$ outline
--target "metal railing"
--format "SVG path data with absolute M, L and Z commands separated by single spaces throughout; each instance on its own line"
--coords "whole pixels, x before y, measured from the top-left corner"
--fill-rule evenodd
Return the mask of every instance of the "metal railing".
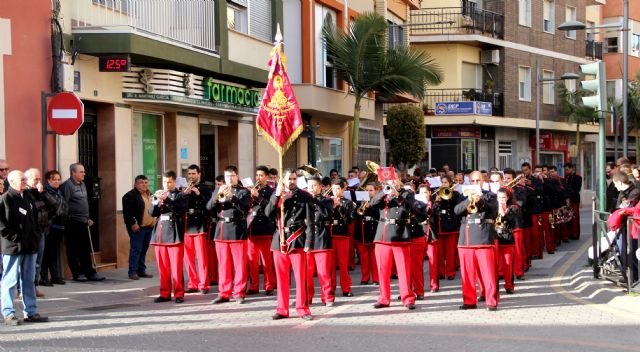
M 591 40 L 586 40 L 585 57 L 593 59 L 598 59 L 602 60 L 603 56 L 603 50 L 604 50 L 602 42 L 598 42 Z
M 211 51 L 216 51 L 215 35 L 215 0 L 75 0 L 75 11 L 72 26 L 73 30 L 113 31 L 126 29 L 135 31 L 202 50 Z
M 503 93 L 490 92 L 471 88 L 458 88 L 456 89 L 426 89 L 423 101 L 423 108 L 426 114 L 433 115 L 436 103 L 437 102 L 477 101 L 484 102 L 488 102 L 492 103 L 492 116 L 504 116 L 504 112 L 503 105 L 504 97 Z
M 622 262 L 623 266 L 624 276 L 626 279 L 627 292 L 633 292 L 640 293 L 640 281 L 635 277 L 638 276 L 637 270 L 640 266 L 640 252 L 638 252 L 638 239 L 633 239 L 631 234 L 635 231 L 640 231 L 640 217 L 628 216 L 626 220 L 626 236 L 622 236 L 623 240 L 622 251 L 621 256 L 625 256 L 626 260 Z
M 416 10 L 412 10 L 410 14 L 410 35 L 417 35 L 463 34 L 474 34 L 478 33 L 502 39 L 504 38 L 504 16 L 500 14 L 486 10 L 476 8 L 474 2 L 462 2 L 468 6 L 458 7 L 452 7 L 432 8 Z

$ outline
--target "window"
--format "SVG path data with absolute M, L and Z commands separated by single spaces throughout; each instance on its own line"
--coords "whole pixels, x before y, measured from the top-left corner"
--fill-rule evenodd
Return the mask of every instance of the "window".
M 498 167 L 502 170 L 506 168 L 510 168 L 514 166 L 512 162 L 513 156 L 513 141 L 498 141 L 498 149 L 499 163 Z
M 381 132 L 379 129 L 369 128 L 360 128 L 359 130 L 359 146 L 357 156 L 357 161 L 353 164 L 359 166 L 361 170 L 366 166 L 366 160 L 370 160 L 380 164 L 381 152 Z
M 481 91 L 483 87 L 482 82 L 482 69 L 481 65 L 467 62 L 462 62 L 461 73 L 462 84 L 462 88 L 468 89 L 471 88 Z
M 161 180 L 161 176 L 163 172 L 164 149 L 162 137 L 163 121 L 163 116 L 138 112 L 134 112 L 132 122 L 133 171 L 134 176 L 141 174 L 147 176 L 149 183 L 149 189 L 151 193 L 162 188 Z
M 543 70 L 543 80 L 547 80 L 543 81 L 542 92 L 543 104 L 554 104 L 555 92 L 555 81 L 548 81 L 554 79 L 554 72 L 552 71 Z
M 315 60 L 316 76 L 316 84 L 321 85 L 325 87 L 337 89 L 337 77 L 332 65 L 328 58 L 326 49 L 322 39 L 322 29 L 324 22 L 327 18 L 335 24 L 337 16 L 336 11 L 333 10 L 320 4 L 316 4 L 315 11 L 316 56 Z
M 632 34 L 632 41 L 631 50 L 636 52 L 640 51 L 640 35 L 636 34 Z
M 543 31 L 549 33 L 555 33 L 555 22 L 554 17 L 555 15 L 554 4 L 553 0 L 543 0 Z
M 618 52 L 618 37 L 613 37 L 609 38 L 606 38 L 607 47 L 606 49 L 607 53 L 614 53 Z
M 618 97 L 616 95 L 616 83 L 618 83 L 614 80 L 610 80 L 606 81 L 607 96 L 608 100 L 609 98 L 614 99 L 618 99 Z
M 227 27 L 232 30 L 246 34 L 248 34 L 248 16 L 246 5 L 246 1 L 244 7 L 236 4 L 236 3 L 229 2 L 227 6 Z M 241 3 L 240 1 L 237 3 Z
M 320 137 L 316 137 L 316 147 L 317 167 L 322 175 L 329 175 L 329 171 L 332 169 L 336 169 L 342 175 L 342 139 L 336 138 Z
M 519 100 L 526 101 L 531 101 L 531 68 L 524 66 L 519 66 L 519 84 L 518 88 L 519 94 Z
M 593 27 L 595 27 L 595 22 L 591 21 L 587 21 L 586 23 L 586 27 L 587 29 L 585 35 L 586 33 L 586 39 L 591 41 L 595 40 L 595 36 Z
M 404 29 L 401 25 L 388 21 L 388 44 L 389 48 L 394 48 L 398 46 L 404 45 Z
M 519 0 L 519 5 L 518 9 L 519 13 L 519 24 L 525 26 L 531 27 L 531 0 Z
M 575 21 L 576 19 L 576 8 L 574 7 L 567 6 L 565 10 L 565 22 L 571 21 Z M 576 30 L 568 30 L 570 31 L 566 31 L 565 37 L 568 38 L 572 39 L 576 39 Z
M 271 6 L 272 8 L 271 0 L 249 0 L 249 35 L 255 38 L 266 41 L 270 43 L 273 42 L 274 38 L 272 31 L 272 19 Z

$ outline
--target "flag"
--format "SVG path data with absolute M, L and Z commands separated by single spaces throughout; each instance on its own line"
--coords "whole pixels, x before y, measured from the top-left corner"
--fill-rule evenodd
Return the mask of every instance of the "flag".
M 379 167 L 377 171 L 378 177 L 378 181 L 381 182 L 385 182 L 391 180 L 395 180 L 396 178 L 395 171 L 394 167 L 390 166 L 391 167 Z
M 276 44 L 272 51 L 269 63 L 270 68 L 268 83 L 259 109 L 256 123 L 256 127 L 259 132 L 282 156 L 304 129 L 300 109 L 286 71 L 286 57 L 282 51 L 282 40 L 276 35 Z

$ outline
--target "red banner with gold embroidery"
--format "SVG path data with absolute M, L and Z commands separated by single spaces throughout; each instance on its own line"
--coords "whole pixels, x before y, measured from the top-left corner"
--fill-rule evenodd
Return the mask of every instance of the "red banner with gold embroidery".
M 259 133 L 277 150 L 280 155 L 284 155 L 286 151 L 297 138 L 303 130 L 303 126 L 300 109 L 286 71 L 286 57 L 282 51 L 282 44 L 278 42 L 273 49 L 269 63 L 270 68 L 268 84 L 265 91 L 259 110 L 256 123 L 256 127 Z

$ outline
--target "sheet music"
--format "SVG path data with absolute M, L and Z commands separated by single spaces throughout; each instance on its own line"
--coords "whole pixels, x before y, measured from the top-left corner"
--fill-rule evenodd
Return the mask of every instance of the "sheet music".
M 249 188 L 254 187 L 254 185 L 253 181 L 251 177 L 248 177 L 243 179 L 242 178 L 241 182 L 244 187 Z
M 429 184 L 430 184 L 430 188 L 437 188 L 441 187 L 442 184 L 441 179 L 440 177 L 427 177 L 426 179 Z

